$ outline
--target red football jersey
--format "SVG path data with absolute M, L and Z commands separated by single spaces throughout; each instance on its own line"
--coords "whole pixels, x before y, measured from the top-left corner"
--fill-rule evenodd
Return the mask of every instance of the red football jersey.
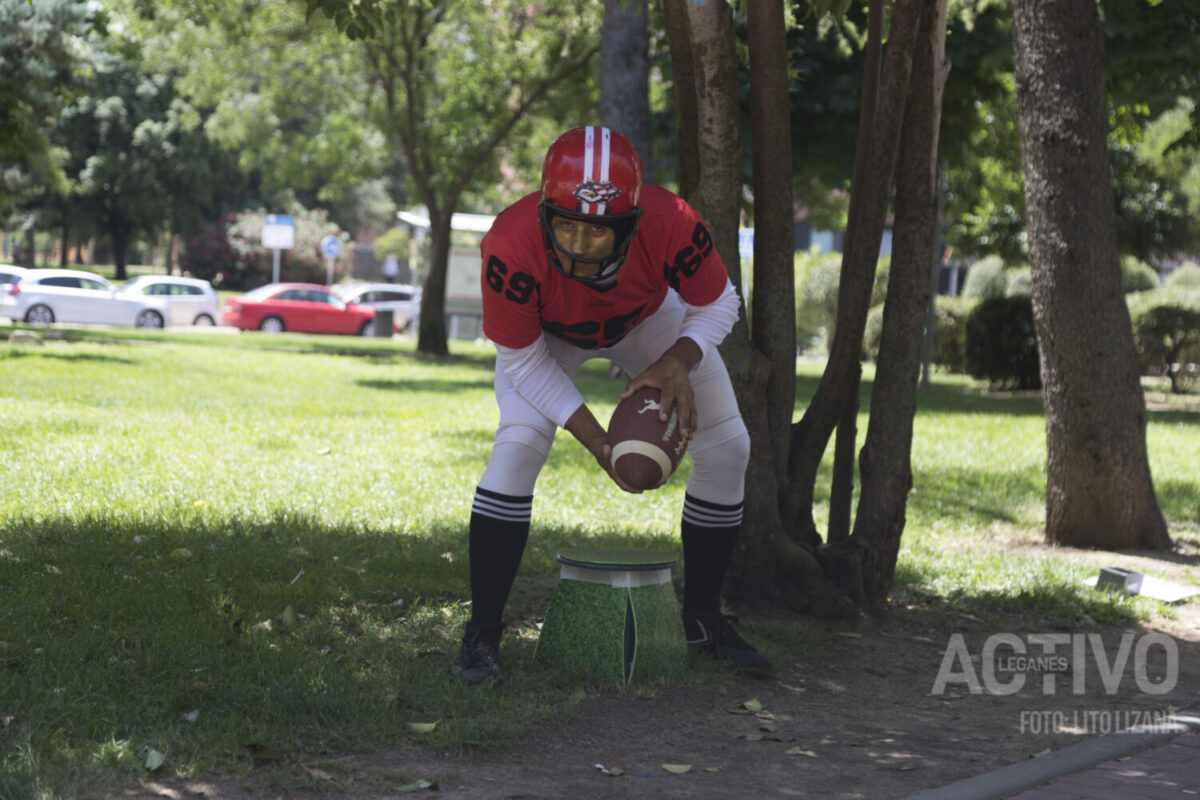
M 683 199 L 664 189 L 646 184 L 640 196 L 641 220 L 625 261 L 612 284 L 601 290 L 568 278 L 550 265 L 537 213 L 540 192 L 529 194 L 499 214 L 482 243 L 483 332 L 495 343 L 510 348 L 521 348 L 533 343 L 543 330 L 585 349 L 609 347 L 620 341 L 629 331 L 659 308 L 669 288 L 674 288 L 688 305 L 706 305 L 718 299 L 727 284 L 727 272 L 705 223 Z

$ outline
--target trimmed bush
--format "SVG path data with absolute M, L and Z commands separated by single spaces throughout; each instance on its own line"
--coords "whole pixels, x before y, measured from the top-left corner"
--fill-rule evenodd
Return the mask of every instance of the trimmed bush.
M 1008 275 L 1007 284 L 1005 292 L 1006 296 L 1031 296 L 1032 292 L 1032 276 L 1031 267 L 1027 266 L 1022 266 L 1010 271 Z
M 999 256 L 991 255 L 983 258 L 973 264 L 969 269 L 963 287 L 963 296 L 982 301 L 989 299 L 1003 297 L 1006 292 L 1008 280 L 1003 260 Z
M 796 326 L 798 347 L 804 350 L 806 344 L 822 338 L 826 348 L 832 340 L 836 318 L 842 254 L 837 252 L 819 254 L 811 253 L 796 253 L 794 268 L 796 284 Z M 890 257 L 883 257 L 878 262 L 872 290 L 871 304 L 874 308 L 884 302 L 890 269 Z
M 180 257 L 181 269 L 195 277 L 208 280 L 219 288 L 227 290 L 247 290 L 269 283 L 272 277 L 273 265 L 273 251 L 261 245 L 264 211 L 248 210 L 231 215 L 220 223 L 203 225 L 197 234 L 186 241 Z M 280 280 L 326 284 L 327 268 L 324 256 L 320 253 L 320 242 L 326 235 L 342 235 L 336 223 L 329 222 L 326 210 L 301 210 L 292 214 L 295 224 L 294 247 L 280 253 Z M 346 267 L 335 267 L 334 281 Z
M 1196 366 L 1200 361 L 1200 303 L 1188 303 L 1185 299 L 1161 296 L 1131 306 L 1131 313 L 1142 374 L 1165 375 L 1170 380 L 1171 392 L 1178 394 L 1186 393 L 1196 379 Z
M 935 330 L 933 362 L 953 373 L 966 373 L 965 350 L 965 332 L 966 320 L 977 303 L 969 298 L 938 296 L 935 300 Z
M 966 370 L 974 378 L 987 380 L 992 388 L 1035 389 L 1041 386 L 1038 348 L 1031 299 L 1025 296 L 992 298 L 982 301 L 971 311 L 966 320 L 964 339 L 964 354 Z
M 952 372 L 961 373 L 965 371 L 963 348 L 963 329 L 967 315 L 976 303 L 968 298 L 938 295 L 935 299 L 934 344 L 931 362 Z M 878 361 L 882 332 L 883 305 L 872 307 L 868 315 L 864 337 L 864 357 L 873 362 Z
M 1130 255 L 1120 257 L 1120 264 L 1122 279 L 1122 290 L 1127 294 L 1157 289 L 1159 285 L 1157 273 L 1150 265 Z
M 1164 288 L 1171 289 L 1200 289 L 1200 266 L 1194 262 L 1185 262 L 1172 271 L 1167 277 L 1164 284 Z

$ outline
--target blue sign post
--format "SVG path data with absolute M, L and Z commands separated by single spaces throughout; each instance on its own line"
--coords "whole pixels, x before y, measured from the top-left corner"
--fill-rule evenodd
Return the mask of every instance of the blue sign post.
M 328 235 L 321 240 L 321 249 L 326 258 L 327 266 L 327 285 L 331 286 L 333 282 L 333 273 L 335 260 L 342 251 L 342 241 L 336 236 L 332 235 Z

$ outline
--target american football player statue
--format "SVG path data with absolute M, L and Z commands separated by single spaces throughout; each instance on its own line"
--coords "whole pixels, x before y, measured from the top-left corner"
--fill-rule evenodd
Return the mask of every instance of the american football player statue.
M 613 472 L 608 434 L 589 409 L 572 379 L 581 364 L 594 357 L 610 360 L 635 377 L 626 385 L 622 399 L 645 385 L 660 389 L 662 420 L 675 407 L 693 462 L 682 510 L 681 534 L 684 560 L 683 625 L 689 644 L 748 673 L 766 674 L 772 663 L 741 638 L 720 608 L 721 588 L 742 518 L 749 439 L 718 346 L 735 324 L 740 302 L 704 221 L 683 199 L 664 189 L 644 183 L 639 153 L 623 135 L 605 127 L 585 127 L 567 131 L 550 146 L 544 161 L 540 188 L 500 213 L 482 242 L 483 331 L 497 349 L 494 387 L 501 417 L 489 461 L 476 489 L 468 528 L 472 612 L 450 675 L 471 684 L 498 678 L 502 616 L 529 534 L 535 483 L 559 426 L 573 434 L 621 489 L 636 492 Z

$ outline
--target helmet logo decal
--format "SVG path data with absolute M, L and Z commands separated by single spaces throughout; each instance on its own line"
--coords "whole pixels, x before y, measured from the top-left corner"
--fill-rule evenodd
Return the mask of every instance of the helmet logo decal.
M 621 190 L 608 180 L 597 182 L 591 180 L 578 184 L 572 195 L 584 203 L 599 204 L 608 204 L 621 194 Z

